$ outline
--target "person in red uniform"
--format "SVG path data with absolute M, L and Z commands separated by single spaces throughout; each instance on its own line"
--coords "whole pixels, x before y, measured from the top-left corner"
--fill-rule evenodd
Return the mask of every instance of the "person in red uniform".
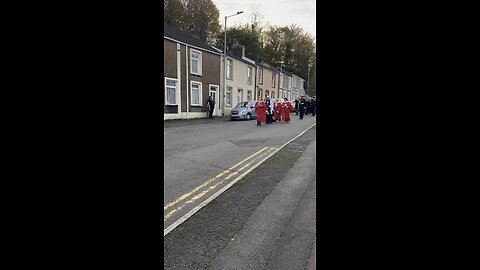
M 282 102 L 281 104 L 280 99 L 277 99 L 277 102 L 275 102 L 274 107 L 274 121 L 276 122 L 278 122 L 276 121 L 281 122 L 281 114 Z
M 261 126 L 262 121 L 263 122 L 266 123 L 266 105 L 264 101 L 260 98 L 259 97 L 259 101 L 256 102 L 255 105 L 256 118 L 257 122 L 257 126 Z
M 282 104 L 282 122 L 284 122 L 288 123 L 290 120 L 290 112 L 292 108 L 292 106 L 290 102 L 289 102 L 287 98 L 285 98 L 283 103 Z

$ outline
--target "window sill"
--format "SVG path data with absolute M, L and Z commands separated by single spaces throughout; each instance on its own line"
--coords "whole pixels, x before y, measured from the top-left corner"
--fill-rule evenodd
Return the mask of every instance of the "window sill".
M 164 106 L 171 107 L 178 107 L 178 105 L 176 104 L 167 104 Z
M 189 106 L 194 107 L 204 107 L 202 105 L 198 105 L 192 104 Z
M 191 74 L 191 75 L 202 76 L 202 74 L 192 73 Z

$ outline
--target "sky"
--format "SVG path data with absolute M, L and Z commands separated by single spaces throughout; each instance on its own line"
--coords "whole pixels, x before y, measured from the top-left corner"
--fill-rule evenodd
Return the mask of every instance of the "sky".
M 220 14 L 219 21 L 223 29 L 225 21 L 225 16 L 229 16 L 235 14 L 239 11 L 243 11 L 245 13 L 227 18 L 227 27 L 243 24 L 250 22 L 252 17 L 252 11 L 257 10 L 262 16 L 261 20 L 262 22 L 277 26 L 289 26 L 293 24 L 301 26 L 305 32 L 310 33 L 314 38 L 316 35 L 316 5 L 315 0 L 212 0 L 218 9 Z

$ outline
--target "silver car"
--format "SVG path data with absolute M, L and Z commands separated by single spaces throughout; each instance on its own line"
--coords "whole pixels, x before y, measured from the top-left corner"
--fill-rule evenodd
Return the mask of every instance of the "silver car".
M 255 105 L 255 101 L 248 101 L 244 102 L 241 102 L 235 107 L 231 110 L 230 120 L 243 119 L 249 120 L 257 118 L 256 117 L 256 115 L 254 107 Z

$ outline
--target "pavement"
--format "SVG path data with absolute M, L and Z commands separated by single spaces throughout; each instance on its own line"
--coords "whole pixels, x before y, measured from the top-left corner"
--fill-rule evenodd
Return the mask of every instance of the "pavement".
M 315 126 L 286 146 L 183 223 L 164 237 L 164 269 L 316 269 L 316 166 L 315 162 L 316 128 Z
M 223 117 L 203 118 L 182 119 L 178 119 L 164 120 L 164 127 L 182 126 L 191 125 L 192 125 L 221 122 L 230 121 L 230 118 L 227 116 Z

